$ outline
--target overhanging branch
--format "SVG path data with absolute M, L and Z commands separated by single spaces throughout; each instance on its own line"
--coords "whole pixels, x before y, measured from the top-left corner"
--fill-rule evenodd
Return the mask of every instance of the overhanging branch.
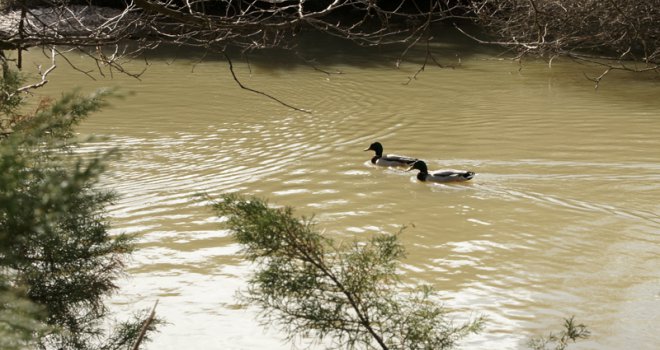
M 273 96 L 262 91 L 250 88 L 242 84 L 235 73 L 233 68 L 233 64 L 231 59 L 226 52 L 223 51 L 223 55 L 227 60 L 229 67 L 230 72 L 234 80 L 239 86 L 239 87 L 243 89 L 266 97 L 274 101 L 278 102 L 278 103 L 291 109 L 305 113 L 311 113 L 311 111 L 309 110 L 299 108 L 285 102 Z
M 56 53 L 54 46 L 51 50 L 51 65 L 49 68 L 42 72 L 42 68 L 41 64 L 38 68 L 41 79 L 39 82 L 28 85 L 18 88 L 14 94 L 18 93 L 27 92 L 41 87 L 48 83 L 47 77 L 56 67 L 55 59 Z

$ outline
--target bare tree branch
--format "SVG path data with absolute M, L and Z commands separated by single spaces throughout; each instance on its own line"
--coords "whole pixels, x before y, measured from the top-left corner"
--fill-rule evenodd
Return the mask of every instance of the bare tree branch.
M 41 79 L 39 82 L 31 84 L 18 88 L 14 94 L 23 92 L 27 92 L 41 87 L 48 83 L 47 77 L 56 67 L 55 59 L 56 53 L 55 48 L 51 48 L 51 65 L 49 68 L 42 72 L 41 64 L 38 68 Z
M 144 322 L 140 330 L 140 332 L 132 348 L 132 350 L 138 350 L 140 345 L 143 340 L 146 333 L 151 323 L 154 321 L 155 317 L 155 311 L 158 304 L 158 300 L 157 299 L 148 317 Z
M 637 72 L 660 69 L 660 28 L 657 24 L 660 19 L 660 1 L 656 0 L 645 1 L 629 0 L 612 1 L 582 0 L 475 0 L 470 2 L 476 22 L 490 31 L 498 39 L 492 40 L 483 40 L 467 33 L 457 26 L 463 34 L 482 44 L 491 44 L 518 49 L 519 57 L 529 54 L 550 58 L 549 63 L 557 56 L 563 56 L 575 59 L 594 60 L 598 54 L 608 68 Z M 626 66 L 625 59 L 644 63 L 647 67 L 639 68 Z M 641 55 L 642 59 L 635 59 L 634 55 Z
M 313 60 L 308 59 L 303 56 L 300 52 L 296 51 L 295 53 L 297 57 L 301 59 L 302 61 L 313 69 L 320 72 L 330 76 L 334 74 L 345 74 L 341 71 L 332 71 L 334 72 L 329 71 L 319 68 Z
M 425 59 L 423 63 L 417 71 L 411 76 L 407 79 L 409 80 L 402 84 L 405 85 L 409 85 L 411 81 L 416 80 L 418 75 L 425 70 L 425 69 L 430 59 L 439 67 L 442 68 L 446 68 L 448 67 L 453 69 L 456 67 L 452 65 L 450 66 L 441 65 L 433 55 L 432 50 L 431 52 L 430 42 L 434 37 L 429 37 L 426 41 L 426 52 Z
M 228 62 L 230 72 L 234 80 L 242 89 L 264 96 L 281 104 L 291 109 L 302 112 L 307 113 L 311 113 L 311 111 L 304 109 L 299 108 L 289 104 L 275 97 L 264 92 L 247 87 L 240 82 L 235 73 L 233 67 L 232 61 L 225 51 L 223 53 Z
M 163 43 L 223 52 L 227 47 L 239 48 L 243 53 L 270 48 L 297 50 L 299 32 L 318 31 L 364 46 L 404 45 L 397 66 L 422 39 L 430 36 L 431 26 L 440 21 L 461 23 L 455 27 L 478 43 L 497 45 L 515 50 L 519 59 L 527 55 L 542 57 L 551 65 L 554 58 L 563 56 L 575 59 L 595 60 L 597 54 L 606 60 L 606 67 L 634 72 L 659 71 L 660 43 L 660 0 L 607 0 L 468 0 L 464 1 L 442 0 L 417 1 L 405 0 L 224 0 L 220 1 L 168 0 L 129 0 L 115 8 L 96 6 L 77 6 L 71 0 L 40 0 L 50 6 L 39 8 L 27 7 L 23 1 L 16 2 L 19 6 L 0 13 L 0 49 L 18 50 L 18 65 L 22 64 L 21 50 L 36 46 L 73 46 L 98 62 L 99 72 L 123 72 L 138 78 L 142 74 L 122 70 L 122 58 L 134 57 Z M 469 20 L 489 32 L 473 36 L 460 28 Z M 115 47 L 114 53 L 108 54 L 99 47 Z M 638 66 L 627 64 L 624 60 L 636 61 Z M 90 4 L 107 4 L 101 1 L 90 0 Z M 482 39 L 484 34 L 490 35 L 491 39 Z

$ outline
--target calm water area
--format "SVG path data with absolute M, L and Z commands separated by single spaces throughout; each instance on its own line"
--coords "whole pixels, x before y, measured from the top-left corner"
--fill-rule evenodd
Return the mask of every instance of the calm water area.
M 462 349 L 522 349 L 530 337 L 560 329 L 564 318 L 573 315 L 593 332 L 590 339 L 576 344 L 572 349 L 660 349 L 660 95 L 659 78 L 611 72 L 596 91 L 584 75 L 597 76 L 601 70 L 569 61 L 526 61 L 521 65 L 488 52 L 457 44 L 434 48 L 438 62 L 456 67 L 440 68 L 432 64 L 409 82 L 424 60 L 424 48 L 411 52 L 398 70 L 394 63 L 399 50 L 366 50 L 320 42 L 304 55 L 317 61 L 312 65 L 291 54 L 273 52 L 245 60 L 234 54 L 234 69 L 243 83 L 312 113 L 293 111 L 263 96 L 243 90 L 232 80 L 226 61 L 180 49 L 164 50 L 147 59 L 150 65 L 139 81 L 116 73 L 92 80 L 61 61 L 37 95 L 56 96 L 77 86 L 86 93 L 101 87 L 117 87 L 128 96 L 86 120 L 78 129 L 81 134 L 108 137 L 83 144 L 81 153 L 119 147 L 122 160 L 111 163 L 102 183 L 122 196 L 110 209 L 114 232 L 136 233 L 139 248 L 128 264 L 128 276 L 120 281 L 121 291 L 111 299 L 112 308 L 125 317 L 138 308 L 150 308 L 158 298 L 157 313 L 168 321 L 146 349 L 291 349 L 276 328 L 262 328 L 256 319 L 257 309 L 239 307 L 234 297 L 253 267 L 246 263 L 218 217 L 194 195 L 236 192 L 264 197 L 274 204 L 294 206 L 299 215 L 315 215 L 320 230 L 334 239 L 349 241 L 406 227 L 401 236 L 408 253 L 400 268 L 406 283 L 433 285 L 456 322 L 481 314 L 489 318 L 484 331 L 463 341 Z M 374 153 L 361 151 L 378 139 L 387 152 L 424 158 L 431 169 L 454 168 L 474 170 L 477 176 L 466 184 L 430 184 L 418 182 L 412 172 L 373 166 L 368 160 Z M 87 58 L 72 53 L 67 57 L 80 67 L 95 68 Z M 137 72 L 144 68 L 144 59 L 124 63 L 127 69 Z M 301 343 L 300 348 L 323 349 L 324 345 Z M 33 51 L 26 58 L 41 61 L 41 52 Z M 36 71 L 32 62 L 24 71 Z

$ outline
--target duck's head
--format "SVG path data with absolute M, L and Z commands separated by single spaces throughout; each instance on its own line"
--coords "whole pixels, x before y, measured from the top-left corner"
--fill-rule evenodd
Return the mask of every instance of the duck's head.
M 406 170 L 408 171 L 412 171 L 410 170 L 416 169 L 422 172 L 423 173 L 428 173 L 428 169 L 426 164 L 425 162 L 421 160 L 417 160 Z
M 366 149 L 363 150 L 366 151 L 373 150 L 378 155 L 382 155 L 383 151 L 383 147 L 381 143 L 379 142 L 374 142 Z

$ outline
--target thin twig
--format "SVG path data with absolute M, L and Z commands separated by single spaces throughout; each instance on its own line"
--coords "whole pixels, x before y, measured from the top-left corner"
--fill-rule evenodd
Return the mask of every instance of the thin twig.
M 308 65 L 315 70 L 325 74 L 329 76 L 335 74 L 344 74 L 343 72 L 339 71 L 335 71 L 333 72 L 327 71 L 316 66 L 313 61 L 306 58 L 299 52 L 295 51 L 296 56 L 300 58 L 304 63 Z
M 429 37 L 426 41 L 426 54 L 425 59 L 423 63 L 420 67 L 413 75 L 409 77 L 407 82 L 403 83 L 403 85 L 409 85 L 412 80 L 416 80 L 418 75 L 425 70 L 430 58 L 439 68 L 450 68 L 454 69 L 454 66 L 446 66 L 441 64 L 437 60 L 433 55 L 430 46 L 430 42 L 434 37 Z
M 152 323 L 155 318 L 155 311 L 159 300 L 156 300 L 156 301 L 149 315 L 149 316 L 144 322 L 140 330 L 140 332 L 137 339 L 132 348 L 132 350 L 138 350 L 141 343 L 143 339 L 150 324 Z
M 291 105 L 275 97 L 264 92 L 247 87 L 240 82 L 235 73 L 233 67 L 232 61 L 225 51 L 223 54 L 227 60 L 229 65 L 229 69 L 232 76 L 234 80 L 242 89 L 250 91 L 254 93 L 259 94 L 275 101 L 291 109 L 305 113 L 311 113 L 311 111 L 299 108 Z
M 206 58 L 208 54 L 208 50 L 205 50 L 203 53 L 202 57 L 201 57 L 192 64 L 191 73 L 194 73 L 194 71 L 198 64 L 202 63 Z M 188 3 L 188 6 L 190 6 L 190 3 Z M 191 10 L 192 12 L 192 9 Z
M 599 87 L 600 81 L 612 70 L 616 68 L 608 68 L 599 76 L 595 78 L 591 78 L 585 73 L 583 73 L 586 78 L 591 81 L 595 83 L 594 89 L 597 90 Z
M 423 63 L 417 71 L 412 76 L 408 77 L 408 81 L 402 84 L 405 85 L 409 85 L 412 80 L 416 80 L 418 75 L 419 74 L 423 71 L 424 71 L 426 66 L 428 62 L 429 57 L 429 53 L 427 52 L 425 59 Z
M 15 93 L 25 92 L 42 87 L 48 82 L 47 76 L 56 68 L 55 57 L 56 55 L 55 48 L 51 48 L 51 65 L 48 69 L 41 73 L 41 66 L 39 66 L 39 73 L 41 76 L 41 81 L 36 83 L 24 86 L 17 89 Z
M 65 55 L 58 51 L 58 53 L 60 53 L 60 56 L 68 63 L 71 68 L 85 75 L 94 81 L 97 80 L 93 75 L 91 75 L 92 70 L 86 71 L 83 70 L 76 65 L 68 59 L 66 55 Z

